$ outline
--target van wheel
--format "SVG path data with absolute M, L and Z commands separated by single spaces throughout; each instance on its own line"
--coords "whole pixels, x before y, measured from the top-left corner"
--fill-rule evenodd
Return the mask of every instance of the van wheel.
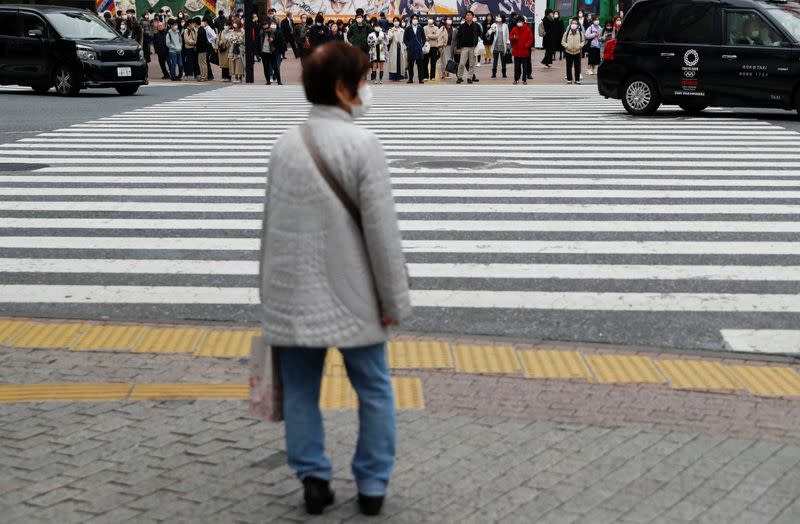
M 51 86 L 48 84 L 36 84 L 31 86 L 36 95 L 43 95 L 49 92 Z
M 129 96 L 135 94 L 138 90 L 138 86 L 127 86 L 123 87 L 119 87 L 115 90 L 121 95 L 125 96 Z
M 629 114 L 636 116 L 646 116 L 654 114 L 660 105 L 660 96 L 652 80 L 643 76 L 635 76 L 626 81 L 623 88 L 622 101 L 624 107 Z
M 706 104 L 689 104 L 685 103 L 683 104 L 679 104 L 679 107 L 684 111 L 690 114 L 698 114 L 704 110 L 709 106 Z
M 62 66 L 57 69 L 55 75 L 55 88 L 57 93 L 62 96 L 74 96 L 78 94 L 80 90 L 80 85 L 78 77 L 75 71 L 67 67 Z

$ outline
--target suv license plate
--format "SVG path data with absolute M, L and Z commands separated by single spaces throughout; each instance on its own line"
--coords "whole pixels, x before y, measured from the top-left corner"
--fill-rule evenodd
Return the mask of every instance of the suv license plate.
M 117 70 L 117 75 L 120 77 L 130 77 L 132 76 L 132 72 L 130 67 L 118 67 Z

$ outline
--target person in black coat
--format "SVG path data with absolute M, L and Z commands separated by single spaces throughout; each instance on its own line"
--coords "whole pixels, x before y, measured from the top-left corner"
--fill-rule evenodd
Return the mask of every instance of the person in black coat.
M 278 85 L 282 85 L 280 69 L 283 54 L 287 51 L 287 46 L 282 31 L 273 19 L 268 18 L 264 22 L 259 38 L 259 47 L 266 80 L 266 85 L 270 85 L 273 78 L 275 79 Z
M 291 48 L 296 59 L 300 57 L 293 36 L 294 24 L 291 11 L 287 11 L 285 17 L 280 23 L 280 29 L 284 40 Z M 285 55 L 281 58 L 285 59 Z
M 214 21 L 214 26 L 219 34 L 221 32 L 225 29 L 225 25 L 227 20 L 223 10 L 218 10 L 218 17 Z
M 545 67 L 550 68 L 552 64 L 554 55 L 560 45 L 560 39 L 562 35 L 557 34 L 559 29 L 553 16 L 553 10 L 547 9 L 544 17 L 541 22 L 544 31 L 543 40 L 543 45 L 545 53 L 542 61 L 541 62 Z
M 420 85 L 424 83 L 425 73 L 425 63 L 423 47 L 426 42 L 426 38 L 422 27 L 419 23 L 419 18 L 416 14 L 412 16 L 411 23 L 405 30 L 404 35 L 404 42 L 407 51 L 408 83 L 413 83 L 414 73 L 414 66 L 416 65 Z
M 158 22 L 155 27 L 156 29 L 153 35 L 153 47 L 158 59 L 162 74 L 162 80 L 170 79 L 169 71 L 167 67 L 169 54 L 169 50 L 166 43 L 167 28 L 163 22 Z
M 307 36 L 309 43 L 310 49 L 314 49 L 318 46 L 330 41 L 330 31 L 324 22 L 324 15 L 318 14 L 315 18 L 314 24 L 307 29 Z

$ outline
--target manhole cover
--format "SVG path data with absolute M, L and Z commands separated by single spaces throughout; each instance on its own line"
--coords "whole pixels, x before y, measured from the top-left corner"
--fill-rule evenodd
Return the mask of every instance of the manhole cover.
M 495 163 L 477 160 L 467 160 L 443 159 L 441 160 L 428 160 L 416 162 L 412 164 L 412 167 L 427 168 L 438 168 L 461 169 L 484 169 L 491 166 Z
M 47 167 L 49 166 L 45 164 L 35 164 L 13 163 L 0 163 L 0 172 L 7 171 L 12 171 L 16 172 L 21 171 L 31 171 Z

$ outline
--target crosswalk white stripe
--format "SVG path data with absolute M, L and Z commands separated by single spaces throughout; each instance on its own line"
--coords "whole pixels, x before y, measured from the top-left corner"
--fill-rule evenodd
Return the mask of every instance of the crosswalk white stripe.
M 732 351 L 756 353 L 767 353 L 800 354 L 800 330 L 747 329 L 743 330 L 735 329 L 722 329 L 720 333 L 727 347 Z
M 408 270 L 411 278 L 527 279 L 566 279 L 575 280 L 598 279 L 621 280 L 696 280 L 719 281 L 731 280 L 752 281 L 791 281 L 800 282 L 800 266 L 730 266 L 708 265 L 652 265 L 598 264 L 532 264 L 408 263 Z M 194 275 L 258 275 L 259 261 L 243 260 L 117 259 L 0 258 L 0 272 L 51 273 L 147 274 Z
M 550 221 L 466 220 L 401 220 L 399 224 L 402 231 L 442 231 L 501 232 L 505 231 L 524 232 L 671 232 L 744 233 L 800 233 L 800 221 L 786 222 L 764 221 L 663 221 L 643 220 L 609 221 L 554 220 Z M 255 219 L 147 219 L 83 218 L 2 218 L 0 228 L 83 229 L 97 229 L 142 230 L 149 229 L 178 230 L 261 230 L 262 221 Z
M 761 242 L 657 241 L 572 241 L 568 240 L 538 241 L 456 240 L 402 240 L 403 249 L 409 253 L 505 253 L 572 254 L 642 254 L 646 255 L 665 254 L 728 255 L 753 253 L 763 255 L 798 255 L 796 242 Z M 78 249 L 101 250 L 135 249 L 148 250 L 209 250 L 230 251 L 234 250 L 257 251 L 260 246 L 260 239 L 240 238 L 185 237 L 175 238 L 123 237 L 0 236 L 0 248 Z

